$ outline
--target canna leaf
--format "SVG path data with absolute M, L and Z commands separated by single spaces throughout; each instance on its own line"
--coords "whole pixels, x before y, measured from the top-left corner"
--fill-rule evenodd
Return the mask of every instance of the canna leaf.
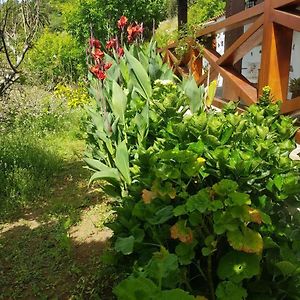
M 105 171 L 109 169 L 111 169 L 111 168 L 107 166 L 98 160 L 89 158 L 84 158 L 84 160 L 87 164 L 90 167 L 95 170 L 101 171 Z
M 126 57 L 135 77 L 136 81 L 134 81 L 137 90 L 143 98 L 148 99 L 151 97 L 152 93 L 151 81 L 146 71 L 141 63 L 132 55 L 131 55 L 127 49 L 125 49 L 125 53 Z
M 215 80 L 211 82 L 207 89 L 206 104 L 207 107 L 210 107 L 212 104 L 215 97 L 216 92 L 217 88 L 217 80 Z
M 125 121 L 125 115 L 127 103 L 127 97 L 124 92 L 123 90 L 118 83 L 114 81 L 112 87 L 112 99 L 111 103 L 112 107 L 112 110 L 116 118 L 119 118 L 122 123 L 126 122 Z
M 127 184 L 131 184 L 130 170 L 129 167 L 129 155 L 125 140 L 117 146 L 116 153 L 115 163 L 117 168 L 124 178 Z
M 199 88 L 193 76 L 190 76 L 184 84 L 184 91 L 187 97 L 189 98 L 190 102 L 190 109 L 192 113 L 193 114 L 198 112 L 203 106 L 204 93 L 204 89 L 201 85 Z
M 114 168 L 110 168 L 108 169 L 103 171 L 95 172 L 93 175 L 90 179 L 89 183 L 90 185 L 93 181 L 101 179 L 108 180 L 112 179 L 118 181 L 120 181 L 120 178 L 118 170 Z

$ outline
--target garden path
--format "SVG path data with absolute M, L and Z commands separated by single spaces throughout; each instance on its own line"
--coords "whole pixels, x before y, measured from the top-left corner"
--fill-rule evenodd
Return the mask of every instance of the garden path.
M 98 286 L 104 294 L 106 287 L 103 281 L 107 274 L 103 274 L 100 259 L 101 254 L 111 233 L 103 224 L 111 214 L 109 199 L 105 198 L 96 186 L 88 188 L 89 171 L 83 168 L 83 163 L 80 156 L 75 153 L 83 153 L 84 145 L 83 141 L 72 141 L 73 152 L 71 156 L 68 150 L 60 173 L 56 174 L 50 189 L 45 197 L 26 209 L 19 218 L 0 224 L 0 299 L 87 299 L 100 293 L 94 286 Z M 113 299 L 109 296 L 101 295 L 101 299 Z

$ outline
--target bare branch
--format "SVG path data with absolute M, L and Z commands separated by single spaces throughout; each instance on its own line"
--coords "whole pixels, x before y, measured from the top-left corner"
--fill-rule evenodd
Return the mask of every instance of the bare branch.
M 6 9 L 0 15 L 0 54 L 1 58 L 0 63 L 0 97 L 20 78 L 20 67 L 26 55 L 31 47 L 38 32 L 42 24 L 42 16 L 40 8 L 40 1 L 22 0 L 23 1 L 15 2 L 15 5 L 2 4 L 1 9 Z

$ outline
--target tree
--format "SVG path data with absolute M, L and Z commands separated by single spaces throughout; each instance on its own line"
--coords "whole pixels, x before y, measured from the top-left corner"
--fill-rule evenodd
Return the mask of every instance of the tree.
M 183 28 L 187 23 L 188 11 L 188 0 L 177 0 L 178 2 L 178 28 L 179 30 Z
M 20 67 L 27 53 L 32 46 L 35 38 L 44 20 L 39 0 L 33 1 L 28 0 L 18 1 L 10 0 L 6 2 L 0 2 L 0 97 L 7 93 L 11 86 L 20 79 Z

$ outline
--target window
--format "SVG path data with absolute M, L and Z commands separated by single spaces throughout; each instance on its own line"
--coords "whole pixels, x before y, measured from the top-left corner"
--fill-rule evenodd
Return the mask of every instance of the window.
M 255 6 L 257 1 L 255 0 L 247 0 L 246 3 L 246 8 L 250 8 L 254 6 Z

